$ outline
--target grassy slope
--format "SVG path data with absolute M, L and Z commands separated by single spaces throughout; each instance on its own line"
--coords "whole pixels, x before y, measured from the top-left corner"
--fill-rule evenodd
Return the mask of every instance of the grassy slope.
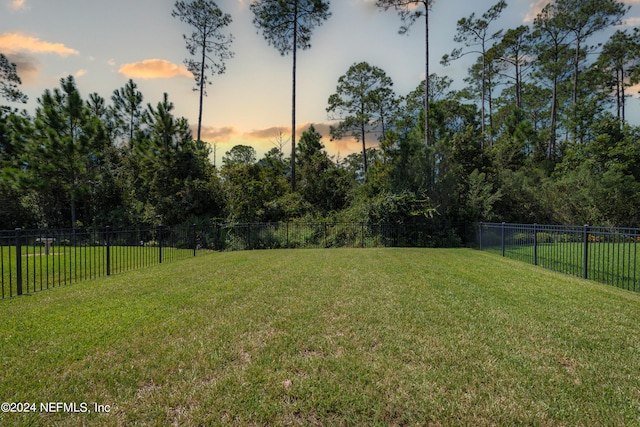
M 0 414 L 0 425 L 22 424 L 193 425 L 517 425 L 634 425 L 640 422 L 640 296 L 487 254 L 466 250 L 383 249 L 338 249 L 330 250 L 290 250 L 219 253 L 0 302 L 0 401 L 57 401 L 107 404 L 113 407 L 109 414 Z

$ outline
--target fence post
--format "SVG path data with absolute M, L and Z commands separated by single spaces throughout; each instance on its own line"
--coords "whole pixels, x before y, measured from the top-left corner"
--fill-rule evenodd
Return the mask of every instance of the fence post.
M 364 226 L 364 222 L 361 222 L 361 236 L 362 240 L 361 243 L 361 247 L 364 248 L 365 246 L 365 237 Z
M 482 237 L 482 232 L 483 224 L 481 221 L 479 224 L 479 250 L 481 251 L 483 250 Z
M 506 256 L 505 255 L 505 222 L 502 222 L 501 229 L 501 247 L 502 257 Z
M 325 222 L 323 223 L 324 229 L 324 248 L 327 248 L 327 223 Z
M 535 222 L 533 225 L 533 264 L 537 266 L 538 265 L 537 248 L 537 225 Z
M 16 275 L 17 295 L 20 296 L 23 294 L 22 281 L 23 280 L 22 273 L 22 265 L 21 242 L 21 228 L 16 228 L 15 231 L 16 256 Z
M 105 238 L 106 242 L 106 275 L 109 276 L 111 275 L 111 256 L 110 249 L 111 245 L 110 241 L 111 227 L 107 225 L 105 233 L 106 234 Z
M 162 257 L 163 241 L 163 226 L 161 223 L 158 227 L 158 236 L 159 256 L 159 262 L 161 265 L 162 261 Z
M 196 223 L 192 224 L 192 228 L 193 232 L 192 231 L 193 243 L 193 253 L 194 257 L 196 256 L 197 246 L 197 242 Z
M 584 279 L 588 279 L 588 249 L 589 243 L 588 239 L 589 233 L 589 225 L 584 225 L 583 234 L 584 245 L 583 264 L 583 277 Z

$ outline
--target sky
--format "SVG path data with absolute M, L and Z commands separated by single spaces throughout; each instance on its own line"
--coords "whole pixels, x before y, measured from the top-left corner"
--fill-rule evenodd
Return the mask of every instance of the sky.
M 84 99 L 94 91 L 109 101 L 112 93 L 133 78 L 144 97 L 144 104 L 157 105 L 166 91 L 175 106 L 174 114 L 187 118 L 195 131 L 198 113 L 198 93 L 194 90 L 194 80 L 182 63 L 188 56 L 183 37 L 190 27 L 171 16 L 175 0 L 0 0 L 0 51 L 16 64 L 23 83 L 20 88 L 30 99 L 25 107 L 32 114 L 44 90 L 57 88 L 61 78 L 72 74 Z M 323 142 L 330 154 L 342 157 L 361 150 L 361 145 L 352 139 L 331 142 L 326 108 L 329 96 L 335 92 L 338 80 L 355 63 L 365 61 L 384 70 L 393 81 L 396 94 L 404 95 L 415 89 L 425 77 L 424 23 L 417 22 L 407 35 L 398 35 L 401 20 L 394 10 L 384 12 L 375 8 L 375 0 L 331 0 L 331 18 L 313 32 L 310 50 L 298 51 L 297 82 L 297 138 L 312 123 L 323 136 Z M 249 4 L 253 0 L 216 0 L 217 5 L 234 20 L 227 30 L 234 38 L 232 46 L 235 56 L 226 62 L 226 74 L 212 76 L 204 103 L 202 139 L 216 146 L 216 162 L 236 144 L 252 145 L 260 156 L 275 146 L 280 133 L 289 141 L 283 150 L 287 156 L 290 151 L 292 57 L 283 56 L 266 42 L 253 25 Z M 470 55 L 446 67 L 439 64 L 443 55 L 460 46 L 453 41 L 457 21 L 474 13 L 479 17 L 498 0 L 435 0 L 430 16 L 430 72 L 454 78 L 454 89 L 462 89 L 469 66 L 476 60 Z M 494 25 L 494 30 L 514 28 L 531 21 L 548 0 L 507 0 L 508 6 Z M 625 26 L 640 26 L 640 0 L 624 0 L 632 8 L 625 18 Z M 627 103 L 627 117 L 634 124 L 640 124 L 640 99 L 636 96 Z

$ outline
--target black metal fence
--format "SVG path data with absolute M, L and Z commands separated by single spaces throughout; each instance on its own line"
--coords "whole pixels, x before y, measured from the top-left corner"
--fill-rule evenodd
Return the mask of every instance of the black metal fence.
M 0 231 L 0 298 L 6 298 L 35 292 L 85 280 L 109 275 L 164 262 L 173 261 L 195 255 L 196 235 L 194 228 L 184 227 L 179 228 L 161 227 L 141 229 L 113 229 L 106 227 L 99 230 L 74 229 L 64 230 L 26 230 Z
M 296 248 L 371 247 L 442 247 L 461 246 L 464 233 L 464 226 L 446 227 L 433 223 L 412 223 L 408 224 L 388 223 L 370 224 L 366 223 L 294 222 L 266 223 L 220 224 L 198 232 L 198 243 L 204 247 L 217 250 L 238 250 Z
M 227 251 L 287 248 L 380 247 L 428 247 L 461 246 L 464 227 L 444 227 L 435 223 L 412 224 L 322 223 L 281 223 L 215 224 L 203 226 L 163 227 L 127 229 L 114 229 L 107 227 L 98 229 L 50 230 L 24 230 L 0 231 L 0 298 L 6 298 L 35 292 L 81 281 L 110 275 L 161 263 L 195 256 L 198 251 L 205 250 Z
M 640 243 L 640 229 L 575 226 L 532 225 L 497 223 L 477 223 L 465 230 L 462 224 L 444 226 L 435 222 L 414 224 L 378 223 L 311 223 L 291 222 L 280 223 L 215 224 L 204 226 L 163 227 L 122 229 L 29 230 L 0 231 L 0 298 L 7 298 L 170 261 L 193 257 L 200 250 L 234 251 L 241 250 L 291 248 L 374 247 L 458 247 L 466 241 L 468 246 L 538 265 L 556 271 L 598 281 L 640 293 L 640 261 L 638 251 Z
M 586 226 L 570 226 L 509 224 L 505 223 L 478 223 L 473 225 L 467 238 L 471 247 L 541 266 L 556 271 L 600 282 L 640 293 L 640 229 L 632 228 L 615 228 Z

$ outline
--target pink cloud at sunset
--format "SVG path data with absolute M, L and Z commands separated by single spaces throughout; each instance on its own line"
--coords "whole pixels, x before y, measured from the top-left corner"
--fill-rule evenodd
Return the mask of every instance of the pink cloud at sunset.
M 20 10 L 27 9 L 28 7 L 26 3 L 26 0 L 12 0 L 8 6 L 10 9 L 15 10 Z
M 119 70 L 119 73 L 129 78 L 152 79 L 163 79 L 179 77 L 186 77 L 191 78 L 194 76 L 182 65 L 176 65 L 166 60 L 158 59 L 147 59 L 140 62 L 131 63 L 123 65 Z
M 321 141 L 325 147 L 326 151 L 333 154 L 339 154 L 342 158 L 353 153 L 358 153 L 362 151 L 362 146 L 361 142 L 352 137 L 345 137 L 339 140 L 332 140 L 330 136 L 330 129 L 331 123 L 304 123 L 296 126 L 296 138 L 299 143 L 301 135 L 313 125 L 316 131 L 322 135 Z M 258 151 L 265 151 L 276 146 L 276 142 L 280 136 L 287 142 L 283 148 L 287 154 L 290 150 L 290 127 L 269 127 L 269 128 L 253 130 L 243 134 L 242 138 L 247 141 L 252 141 Z M 374 147 L 378 145 L 377 137 L 367 135 L 367 147 Z
M 0 51 L 8 53 L 24 52 L 25 51 L 33 53 L 53 53 L 65 57 L 71 55 L 77 55 L 80 53 L 76 50 L 68 47 L 61 43 L 52 43 L 41 40 L 35 37 L 20 33 L 5 33 L 0 35 Z
M 542 10 L 546 5 L 550 3 L 550 0 L 535 0 L 529 3 L 529 10 L 525 16 L 523 20 L 526 23 L 532 23 L 536 17 Z M 622 0 L 621 2 L 628 5 L 640 4 L 640 0 Z M 624 25 L 637 25 L 637 23 L 629 24 L 628 22 Z M 625 21 L 629 21 L 628 19 Z
M 201 130 L 201 136 L 202 140 L 210 142 L 226 142 L 230 141 L 233 136 L 237 134 L 235 128 L 229 126 L 220 128 L 203 126 Z M 192 129 L 194 133 L 195 133 L 195 129 Z

